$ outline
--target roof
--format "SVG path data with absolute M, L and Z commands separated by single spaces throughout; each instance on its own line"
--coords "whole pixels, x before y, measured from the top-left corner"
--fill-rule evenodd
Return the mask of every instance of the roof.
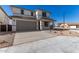
M 12 5 L 9 6 L 12 7 L 13 7 L 26 10 L 31 11 L 33 10 L 31 10 L 19 7 Z
M 76 25 L 79 25 L 79 23 L 70 23 L 67 25 L 74 25 L 72 26 Z
M 4 14 L 10 18 L 8 15 L 0 5 L 0 9 L 4 12 Z
M 48 17 L 44 17 L 41 19 L 48 19 L 54 21 L 56 21 Z
M 19 16 L 10 16 L 10 18 L 17 18 L 15 17 L 20 18 L 24 19 L 22 18 L 27 19 L 25 18 L 32 19 L 36 19 L 36 17 L 32 17 L 28 16 L 27 17 Z M 45 20 L 47 19 L 49 20 L 56 21 L 52 19 L 47 17 L 43 17 L 42 19 L 46 19 Z
M 38 9 L 35 11 L 28 9 L 22 8 L 17 6 L 11 5 L 9 6 L 13 7 L 26 10 L 30 11 L 35 12 L 38 10 L 39 10 L 50 13 L 52 12 L 42 9 Z
M 9 16 L 12 18 L 16 18 L 27 19 L 25 18 L 32 19 L 37 19 L 34 17 L 29 17 L 17 16 Z

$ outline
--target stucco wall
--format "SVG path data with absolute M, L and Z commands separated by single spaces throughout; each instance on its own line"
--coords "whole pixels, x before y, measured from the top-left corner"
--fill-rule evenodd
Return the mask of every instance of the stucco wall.
M 25 10 L 24 11 L 24 15 L 31 16 L 31 11 Z
M 36 12 L 37 18 L 40 18 L 38 19 L 42 18 L 42 12 L 44 11 L 41 10 L 37 10 Z M 50 15 L 50 13 L 48 12 L 46 12 L 46 16 L 49 17 Z
M 34 13 L 36 13 L 36 17 L 37 19 L 41 19 L 42 17 L 42 11 L 40 10 L 38 10 Z
M 79 25 L 77 25 L 76 28 L 79 28 Z
M 11 8 L 14 14 L 16 13 L 20 14 L 21 13 L 20 9 L 12 7 Z
M 18 15 L 22 15 L 21 12 L 21 8 L 11 7 L 12 10 L 14 15 L 16 14 L 18 17 Z M 24 15 L 28 15 L 27 16 L 31 15 L 31 11 L 29 10 L 22 9 L 24 10 Z
M 48 18 L 50 15 L 50 13 L 48 12 L 46 14 Z
M 70 28 L 76 28 L 76 26 L 70 26 Z

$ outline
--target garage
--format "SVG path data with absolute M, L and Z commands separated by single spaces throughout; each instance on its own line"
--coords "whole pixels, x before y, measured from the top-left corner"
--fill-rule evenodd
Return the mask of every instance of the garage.
M 22 32 L 25 31 L 32 31 L 36 30 L 36 22 L 29 21 L 17 20 L 16 21 L 16 31 Z

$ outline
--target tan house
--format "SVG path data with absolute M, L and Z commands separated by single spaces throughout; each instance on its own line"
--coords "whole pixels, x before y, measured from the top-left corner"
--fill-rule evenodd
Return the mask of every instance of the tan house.
M 37 10 L 33 11 L 31 10 L 25 9 L 11 5 L 10 7 L 13 14 L 12 16 L 8 16 L 5 11 L 1 8 L 0 9 L 0 27 L 1 29 L 0 30 L 3 31 L 19 31 L 17 32 L 21 31 L 19 32 L 24 31 L 32 31 L 35 30 L 33 31 L 38 30 L 42 30 L 49 29 L 49 26 L 48 26 L 51 21 L 53 24 L 53 20 L 51 19 L 50 19 L 49 15 L 50 17 L 50 12 L 43 10 Z
M 79 28 L 79 23 L 68 23 L 62 24 L 64 23 L 59 23 L 58 26 L 66 28 L 75 29 Z

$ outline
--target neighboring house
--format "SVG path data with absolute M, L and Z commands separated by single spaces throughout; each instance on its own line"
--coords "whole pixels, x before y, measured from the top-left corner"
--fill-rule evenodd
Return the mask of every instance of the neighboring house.
M 70 28 L 79 28 L 79 23 L 70 23 L 68 24 Z
M 0 9 L 0 32 L 4 32 L 11 31 L 17 31 L 13 28 L 11 27 L 14 27 L 12 26 L 17 27 L 13 25 L 16 25 L 13 23 L 15 23 L 6 13 L 2 8 L 1 6 Z
M 42 30 L 49 29 L 49 24 L 50 22 L 54 23 L 55 22 L 51 19 L 50 19 L 49 15 L 50 17 L 50 12 L 43 10 L 38 10 L 34 11 L 26 9 L 21 8 L 14 6 L 11 5 L 10 7 L 13 14 L 12 16 L 8 16 L 4 10 L 0 7 L 0 31 L 17 31 L 17 32 L 21 31 L 19 32 L 24 31 L 31 31 L 35 30 L 33 31 L 38 30 Z
M 79 23 L 66 23 L 66 26 L 65 27 L 73 29 L 79 28 Z M 61 27 L 61 25 L 64 23 L 61 23 L 57 24 Z
M 48 24 L 53 21 L 53 20 L 49 18 L 50 14 L 49 12 L 42 10 L 38 10 L 34 11 L 26 9 L 21 8 L 14 6 L 10 6 L 13 13 L 13 16 L 11 16 L 12 19 L 16 21 L 16 31 L 27 31 L 32 30 L 30 31 L 37 30 L 49 29 L 49 28 Z

